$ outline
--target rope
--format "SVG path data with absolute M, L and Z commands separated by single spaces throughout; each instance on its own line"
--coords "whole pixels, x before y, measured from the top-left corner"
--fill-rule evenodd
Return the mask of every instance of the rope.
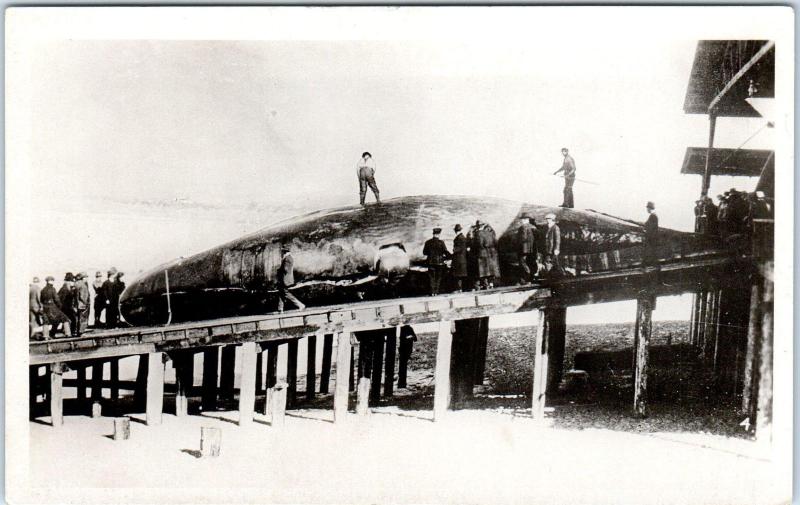
M 754 133 L 743 142 L 735 149 L 723 160 L 720 163 L 720 168 L 732 157 L 740 151 L 742 147 L 746 144 L 762 131 L 766 127 L 770 126 L 771 122 L 767 122 L 763 125 Z

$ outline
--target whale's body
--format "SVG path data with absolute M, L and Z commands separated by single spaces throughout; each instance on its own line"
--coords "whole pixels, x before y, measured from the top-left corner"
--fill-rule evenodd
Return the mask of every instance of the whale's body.
M 540 230 L 544 231 L 546 214 L 552 212 L 557 216 L 562 238 L 561 251 L 562 264 L 571 272 L 613 270 L 642 257 L 643 230 L 640 224 L 595 212 L 534 205 L 494 198 L 457 196 L 415 196 L 397 198 L 366 207 L 349 207 L 315 212 L 278 223 L 241 238 L 190 257 L 156 268 L 132 282 L 121 296 L 121 312 L 131 324 L 164 324 L 169 317 L 168 304 L 171 308 L 171 322 L 197 320 L 274 311 L 277 303 L 276 273 L 281 261 L 280 245 L 289 245 L 294 258 L 296 286 L 291 291 L 306 304 L 312 306 L 424 294 L 428 286 L 422 250 L 434 227 L 442 227 L 442 238 L 451 251 L 455 223 L 461 224 L 465 231 L 478 219 L 491 225 L 497 234 L 501 274 L 496 285 L 513 284 L 519 279 L 516 254 L 518 218 L 525 213 L 532 216 Z M 702 248 L 702 238 L 694 234 L 661 229 L 660 242 L 664 250 Z

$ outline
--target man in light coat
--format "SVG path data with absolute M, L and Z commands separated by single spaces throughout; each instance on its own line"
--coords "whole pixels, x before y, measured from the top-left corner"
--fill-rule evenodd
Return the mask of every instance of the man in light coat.
M 29 338 L 32 338 L 36 332 L 37 328 L 41 327 L 41 323 L 43 308 L 40 296 L 41 289 L 39 285 L 40 281 L 38 277 L 34 277 L 32 282 L 29 287 Z
M 559 261 L 561 238 L 560 229 L 556 223 L 556 216 L 552 213 L 548 213 L 545 217 L 547 224 L 547 229 L 545 239 L 545 262 L 551 275 L 560 275 L 562 272 Z
M 564 194 L 563 201 L 560 207 L 569 208 L 574 208 L 574 202 L 573 187 L 575 179 L 576 169 L 574 159 L 570 156 L 567 148 L 566 147 L 561 150 L 564 159 L 562 165 L 554 174 L 555 175 L 562 171 L 565 182 L 563 193 Z
M 378 204 L 380 204 L 380 193 L 374 178 L 375 170 L 375 164 L 369 152 L 364 152 L 361 159 L 357 163 L 359 186 L 360 202 L 361 206 L 365 205 L 365 200 L 367 188 L 369 186 L 373 193 Z
M 283 313 L 285 301 L 293 303 L 299 310 L 305 309 L 305 305 L 296 298 L 288 289 L 295 284 L 293 272 L 293 267 L 294 261 L 288 246 L 281 246 L 282 258 L 281 264 L 277 272 L 278 298 L 278 311 Z

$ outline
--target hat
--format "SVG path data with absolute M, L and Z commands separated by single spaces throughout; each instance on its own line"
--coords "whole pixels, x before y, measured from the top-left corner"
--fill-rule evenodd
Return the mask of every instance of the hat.
M 476 226 L 481 226 L 479 225 L 483 224 L 480 219 L 477 219 L 475 223 Z
M 68 272 L 65 274 L 64 281 L 68 281 L 70 282 L 74 281 L 74 277 L 72 273 Z
M 117 275 L 118 278 L 124 276 L 124 272 L 118 272 Z
M 82 279 L 83 279 L 83 275 L 81 273 L 77 273 L 76 275 L 75 273 L 74 280 L 76 281 Z
M 288 245 L 281 245 L 280 248 L 281 252 L 289 252 L 290 250 L 290 246 Z
M 37 277 L 33 277 L 33 282 L 36 283 L 40 282 L 39 278 Z
M 108 272 L 108 275 L 114 275 L 118 272 L 117 271 L 115 267 L 111 267 Z
M 551 219 L 555 220 L 556 218 L 555 214 L 553 213 L 548 213 L 545 217 L 545 219 Z
M 53 276 L 47 276 L 45 279 L 45 281 L 53 281 L 55 280 Z
M 102 277 L 102 273 L 101 271 L 97 271 L 95 275 L 96 278 Z
M 362 158 L 368 156 L 372 157 L 370 156 L 372 155 L 368 152 L 363 152 L 362 154 Z
M 438 227 L 434 227 L 436 228 L 433 228 L 433 234 L 440 234 L 442 230 L 442 229 Z
M 655 209 L 655 205 L 654 202 L 650 201 L 648 201 L 646 205 L 646 208 L 649 209 Z
M 526 212 L 527 213 L 522 213 L 519 217 L 519 219 L 529 219 L 531 218 L 530 214 Z
M 456 231 L 457 232 L 462 230 L 462 228 L 460 224 L 456 224 L 454 227 L 454 231 Z

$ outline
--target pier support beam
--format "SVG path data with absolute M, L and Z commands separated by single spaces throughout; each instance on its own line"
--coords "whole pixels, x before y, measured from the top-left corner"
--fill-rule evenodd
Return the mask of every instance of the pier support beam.
M 215 346 L 207 349 L 203 351 L 203 366 L 202 389 L 202 408 L 203 412 L 212 412 L 216 410 L 217 406 L 217 396 L 219 348 Z
M 477 381 L 481 366 L 479 362 L 482 358 L 481 345 L 484 336 L 482 330 L 488 328 L 488 318 L 473 318 L 469 319 L 457 320 L 453 322 L 453 343 L 451 355 L 450 376 L 450 402 L 454 408 L 459 408 L 464 400 L 472 399 L 474 386 Z
M 146 410 L 147 400 L 147 383 L 149 371 L 149 362 L 147 354 L 139 355 L 138 367 L 135 385 L 134 396 L 134 404 L 136 412 L 141 412 Z
M 164 391 L 164 355 L 160 352 L 147 354 L 148 365 L 147 384 L 146 423 L 151 426 L 161 424 L 162 418 Z
M 77 381 L 76 379 L 77 387 L 77 400 L 86 400 L 86 367 L 82 365 L 77 369 Z
M 98 401 L 102 399 L 102 388 L 104 367 L 105 363 L 101 361 L 102 362 L 96 362 L 92 365 L 92 369 L 91 374 L 92 374 L 91 389 L 91 399 L 94 401 Z
M 646 417 L 647 413 L 647 381 L 649 350 L 649 345 L 652 329 L 652 313 L 655 302 L 655 298 L 650 295 L 644 295 L 637 298 L 638 341 L 635 350 L 636 362 L 634 380 L 634 400 L 633 407 L 634 415 L 641 417 Z
M 757 385 L 759 381 L 760 360 L 762 336 L 761 311 L 761 301 L 763 293 L 763 282 L 757 278 L 751 287 L 751 294 L 747 340 L 744 366 L 743 379 L 742 405 L 741 409 L 743 414 L 748 416 L 752 421 L 755 417 L 755 406 L 757 402 Z
M 258 355 L 258 345 L 254 342 L 241 343 L 241 366 L 240 383 L 239 406 L 239 426 L 252 422 L 254 414 L 256 390 L 256 381 L 257 369 L 256 364 Z
M 350 339 L 352 335 L 347 331 L 343 331 L 337 335 L 336 372 L 334 402 L 334 422 L 339 423 L 346 421 L 349 399 L 349 385 L 351 374 L 352 364 L 351 343 Z
M 320 394 L 329 394 L 329 387 L 331 367 L 333 343 L 333 334 L 325 334 L 323 338 L 323 346 L 322 365 L 320 381 Z
M 474 385 L 482 385 L 484 380 L 486 362 L 488 346 L 489 322 L 489 317 L 479 318 L 476 338 L 474 368 Z
M 452 333 L 453 329 L 450 321 L 440 321 L 439 326 L 437 342 L 436 362 L 434 375 L 435 379 L 434 404 L 434 421 L 438 421 L 444 418 L 449 407 L 450 401 L 450 378 L 451 358 L 453 337 Z
M 298 339 L 291 339 L 287 345 L 287 363 L 288 371 L 286 380 L 287 384 L 287 407 L 292 408 L 296 405 L 297 383 L 298 348 Z
M 398 326 L 387 332 L 386 340 L 385 363 L 384 386 L 384 397 L 389 398 L 393 396 L 394 390 L 394 381 L 397 341 L 400 331 L 400 327 Z
M 176 416 L 181 417 L 188 415 L 188 401 L 193 384 L 194 366 L 194 354 L 190 352 L 178 352 L 173 357 L 173 365 L 175 370 L 176 384 L 175 409 Z
M 547 346 L 548 360 L 547 394 L 553 394 L 557 392 L 563 377 L 566 338 L 567 318 L 567 307 L 555 307 L 547 309 L 548 325 L 548 339 Z
M 773 327 L 774 293 L 773 270 L 775 264 L 771 261 L 767 261 L 762 267 L 764 280 L 763 297 L 763 302 L 761 310 L 761 331 L 762 339 L 760 351 L 757 410 L 755 422 L 756 426 L 756 437 L 758 441 L 770 442 L 772 437 L 773 391 L 773 350 L 774 346 Z
M 707 314 L 709 292 L 705 290 L 701 290 L 699 297 L 699 318 L 697 322 L 697 344 L 701 357 L 705 346 L 705 330 Z
M 119 397 L 119 358 L 115 358 L 110 361 L 110 398 L 113 400 L 117 400 Z
M 316 357 L 317 339 L 316 335 L 311 335 L 307 337 L 307 355 L 306 378 L 307 376 L 306 385 L 306 399 L 310 401 L 314 399 L 316 391 Z
M 408 365 L 413 349 L 413 342 L 417 339 L 413 328 L 409 325 L 400 327 L 399 346 L 398 383 L 397 388 L 407 388 L 407 375 Z
M 377 331 L 371 336 L 372 342 L 371 348 L 372 352 L 372 358 L 370 388 L 370 394 L 369 398 L 372 403 L 376 404 L 380 401 L 381 393 L 381 381 L 383 372 L 384 352 L 385 343 L 383 331 Z
M 534 345 L 534 363 L 532 393 L 532 406 L 531 415 L 534 420 L 543 420 L 546 399 L 548 364 L 548 351 L 547 347 L 549 330 L 548 327 L 549 320 L 546 309 L 539 309 Z
M 256 372 L 255 393 L 257 397 L 264 388 L 263 383 L 263 353 L 259 345 L 256 349 Z
M 367 377 L 360 377 L 358 383 L 356 410 L 356 414 L 363 417 L 369 413 L 369 405 L 371 394 L 371 379 Z
M 50 407 L 51 423 L 53 427 L 57 428 L 63 426 L 63 374 L 65 370 L 64 364 L 60 363 L 52 363 L 50 371 L 49 399 Z
M 236 345 L 227 345 L 222 348 L 220 369 L 219 386 L 219 399 L 230 400 L 234 399 L 234 383 L 235 371 Z
M 263 414 L 267 415 L 271 415 L 271 405 L 272 397 L 277 381 L 277 370 L 278 344 L 272 343 L 267 345 L 266 351 L 266 371 L 265 382 L 266 396 L 264 406 Z
M 271 426 L 278 427 L 284 424 L 285 411 L 289 403 L 287 379 L 291 370 L 289 367 L 289 351 L 291 342 L 298 342 L 293 340 L 275 345 L 270 349 L 270 360 L 274 360 L 275 366 L 275 378 L 272 384 L 268 379 L 267 400 L 267 410 L 266 415 L 270 420 Z

